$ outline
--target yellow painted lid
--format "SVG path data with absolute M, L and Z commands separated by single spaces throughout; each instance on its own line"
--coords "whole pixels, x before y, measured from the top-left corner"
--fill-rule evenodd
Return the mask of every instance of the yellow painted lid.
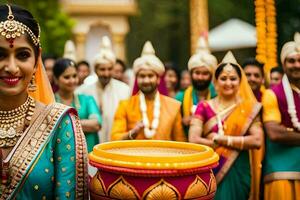
M 94 162 L 105 165 L 121 167 L 125 167 L 139 169 L 188 169 L 208 166 L 217 163 L 220 157 L 208 146 L 190 143 L 160 140 L 125 140 L 123 141 L 117 141 L 104 143 L 94 146 L 93 151 L 89 155 L 89 159 Z

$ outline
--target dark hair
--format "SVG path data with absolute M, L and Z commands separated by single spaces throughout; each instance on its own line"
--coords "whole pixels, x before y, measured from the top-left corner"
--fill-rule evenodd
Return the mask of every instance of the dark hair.
M 127 68 L 126 64 L 125 63 L 125 62 L 120 59 L 116 59 L 116 63 L 114 64 L 120 64 L 122 66 L 123 72 L 125 72 Z
M 76 66 L 76 68 L 77 70 L 80 65 L 86 65 L 89 69 L 90 67 L 90 66 L 88 62 L 84 60 L 83 60 L 79 62 L 78 62 Z
M 44 65 L 46 60 L 51 59 L 56 60 L 57 58 L 57 57 L 51 54 L 43 54 L 42 57 L 42 59 Z
M 53 72 L 54 76 L 58 79 L 60 76 L 60 75 L 64 73 L 66 69 L 70 67 L 75 67 L 76 69 L 76 63 L 70 59 L 65 58 L 61 58 L 57 60 L 56 61 L 53 67 Z
M 283 68 L 279 66 L 275 67 L 273 67 L 270 72 L 270 73 L 277 72 L 281 74 L 284 74 Z
M 180 86 L 180 73 L 178 69 L 176 68 L 172 62 L 166 62 L 165 64 L 164 62 L 165 70 L 165 75 L 167 71 L 171 70 L 175 72 L 177 79 L 178 80 L 176 86 L 175 85 L 175 90 L 179 90 Z
M 14 20 L 18 21 L 22 23 L 28 27 L 33 33 L 38 39 L 39 33 L 39 26 L 37 22 L 34 18 L 32 14 L 27 10 L 18 6 L 14 5 L 10 5 L 14 18 Z M 0 5 L 0 21 L 6 21 L 7 19 L 8 14 L 9 10 L 7 5 Z M 27 38 L 28 42 L 30 43 L 34 50 L 35 56 L 37 62 L 39 50 L 39 46 L 34 45 L 33 41 L 32 40 L 29 35 L 25 31 Z
M 261 72 L 263 77 L 264 77 L 264 68 L 263 70 L 264 64 L 256 60 L 255 58 L 251 57 L 249 58 L 247 58 L 242 65 L 242 68 L 245 69 L 248 65 L 252 65 L 257 67 Z
M 241 70 L 239 66 L 233 63 L 221 63 L 217 68 L 215 72 L 215 79 L 219 79 L 218 78 L 226 65 L 229 64 L 234 68 L 238 75 L 241 80 L 242 75 Z

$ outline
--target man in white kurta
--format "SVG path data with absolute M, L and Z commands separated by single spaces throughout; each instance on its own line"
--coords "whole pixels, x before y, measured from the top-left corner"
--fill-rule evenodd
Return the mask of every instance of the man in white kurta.
M 90 83 L 85 83 L 76 90 L 77 93 L 92 95 L 95 99 L 98 104 L 100 110 L 102 115 L 103 120 L 102 127 L 100 133 L 100 143 L 107 142 L 111 140 L 110 134 L 114 117 L 115 112 L 119 104 L 119 101 L 129 98 L 130 94 L 130 89 L 126 84 L 122 82 L 112 78 L 112 74 L 113 66 L 116 60 L 115 55 L 111 49 L 111 45 L 110 41 L 106 36 L 102 40 L 102 47 L 100 53 L 96 56 L 94 66 L 95 72 L 98 78 L 99 79 Z

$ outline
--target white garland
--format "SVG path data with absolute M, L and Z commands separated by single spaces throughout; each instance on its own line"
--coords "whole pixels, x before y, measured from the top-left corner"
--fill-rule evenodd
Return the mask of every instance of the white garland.
M 159 124 L 160 110 L 160 103 L 159 92 L 157 92 L 155 97 L 154 104 L 153 119 L 151 125 L 151 130 L 149 120 L 147 114 L 147 107 L 146 103 L 145 96 L 141 91 L 139 97 L 140 99 L 140 109 L 142 113 L 142 119 L 144 127 L 144 131 L 145 137 L 149 139 L 153 137 L 156 132 L 157 129 Z
M 288 106 L 288 112 L 291 118 L 292 123 L 295 128 L 299 131 L 300 131 L 300 124 L 299 120 L 297 116 L 297 112 L 296 110 L 294 98 L 291 86 L 290 85 L 289 81 L 286 75 L 284 75 L 282 79 L 282 81 L 283 87 L 287 102 Z

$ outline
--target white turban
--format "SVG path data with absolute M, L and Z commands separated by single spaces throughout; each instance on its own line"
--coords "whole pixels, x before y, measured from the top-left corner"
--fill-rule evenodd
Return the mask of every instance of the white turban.
M 300 54 L 300 33 L 296 32 L 298 33 L 295 33 L 294 37 L 294 41 L 290 41 L 284 44 L 284 46 L 282 48 L 280 57 L 281 59 L 282 64 L 284 64 L 285 59 L 289 56 L 295 55 L 296 54 Z
M 210 53 L 206 39 L 202 37 L 201 36 L 198 40 L 197 49 L 195 54 L 191 56 L 191 57 L 188 62 L 188 70 L 190 71 L 194 69 L 195 68 L 203 66 L 204 67 L 208 68 L 211 73 L 213 73 L 216 67 L 218 62 L 215 56 L 214 56 Z
M 107 64 L 112 63 L 110 64 L 115 64 L 116 60 L 116 56 L 113 51 L 112 48 L 111 42 L 108 36 L 104 36 L 103 38 L 102 36 L 101 47 L 99 54 L 97 54 L 94 60 L 94 65 L 99 64 Z
M 67 42 L 65 44 L 64 49 L 64 53 L 63 58 L 67 58 L 72 60 L 76 62 L 77 61 L 76 50 L 74 42 L 71 40 L 67 40 Z
M 135 74 L 142 69 L 149 69 L 155 71 L 160 77 L 165 72 L 165 68 L 163 63 L 160 60 L 155 54 L 155 51 L 150 41 L 147 41 L 144 45 L 141 56 L 136 59 L 133 64 L 133 69 Z

